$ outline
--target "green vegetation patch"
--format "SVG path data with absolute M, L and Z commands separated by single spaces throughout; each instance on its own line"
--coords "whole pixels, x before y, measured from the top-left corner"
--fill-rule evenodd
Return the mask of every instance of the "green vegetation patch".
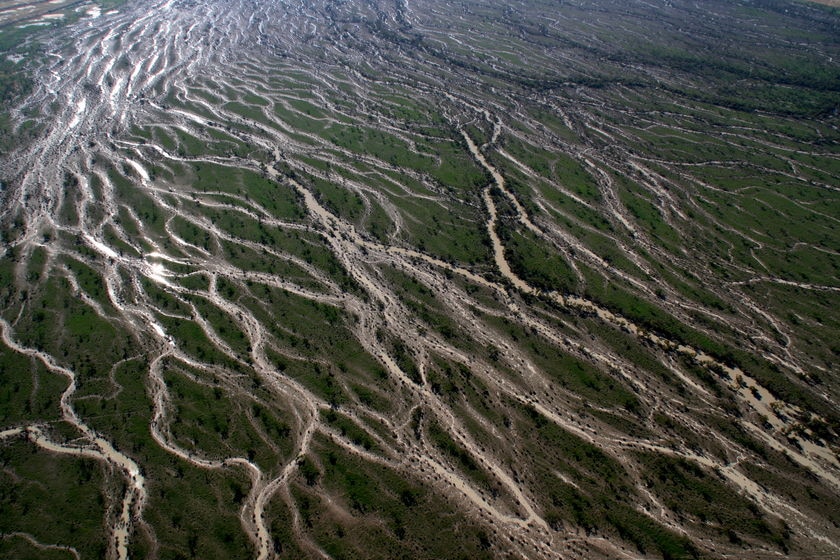
M 531 285 L 547 291 L 556 291 L 562 293 L 575 292 L 578 286 L 578 280 L 574 271 L 556 249 L 547 247 L 545 241 L 539 239 L 530 231 L 520 232 L 502 228 L 501 235 L 504 240 L 505 256 L 512 270 L 520 277 Z
M 239 518 L 239 506 L 247 495 L 250 482 L 244 473 L 233 469 L 218 470 L 198 469 L 181 460 L 171 459 L 162 461 L 158 459 L 148 481 L 149 499 L 144 517 L 154 530 L 156 541 L 153 545 L 143 538 L 132 541 L 132 557 L 144 557 L 150 553 L 152 545 L 162 558 L 221 558 L 240 559 L 253 558 L 254 552 L 252 544 L 242 530 Z
M 646 472 L 645 482 L 662 500 L 667 507 L 685 520 L 685 516 L 690 516 L 693 523 L 707 531 L 714 531 L 728 536 L 729 540 L 737 543 L 741 539 L 755 539 L 778 546 L 784 552 L 788 552 L 791 536 L 790 531 L 782 520 L 768 516 L 753 502 L 735 492 L 718 477 L 707 472 L 694 463 L 681 459 L 645 453 L 639 455 Z
M 342 437 L 345 437 L 354 444 L 367 450 L 376 453 L 381 453 L 382 451 L 374 438 L 368 433 L 364 427 L 345 414 L 341 414 L 335 410 L 331 409 L 326 411 L 322 412 L 322 417 L 327 423 L 331 427 L 339 432 Z
M 61 394 L 67 387 L 68 382 L 66 378 L 50 371 L 37 359 L 16 352 L 4 346 L 0 352 L 0 426 L 10 426 L 39 421 L 52 421 L 61 418 L 59 402 Z
M 637 398 L 625 385 L 616 372 L 604 372 L 596 366 L 570 354 L 559 348 L 535 332 L 526 330 L 510 321 L 504 320 L 493 320 L 524 350 L 545 375 L 565 388 L 573 392 L 592 404 L 621 407 L 633 411 L 639 410 L 640 403 Z M 498 352 L 491 352 L 491 359 L 500 357 Z
M 293 493 L 305 532 L 335 559 L 393 558 L 394 551 L 401 551 L 400 557 L 422 559 L 451 558 L 459 560 L 493 558 L 494 538 L 474 522 L 465 517 L 456 507 L 427 487 L 412 480 L 408 473 L 398 473 L 361 459 L 317 437 L 313 445 L 317 458 L 309 455 L 299 469 L 300 475 Z M 325 494 L 340 505 L 340 510 L 324 507 Z
M 699 558 L 699 549 L 686 537 L 678 535 L 636 509 L 636 492 L 625 469 L 616 459 L 553 423 L 531 406 L 511 402 L 511 410 L 514 414 L 511 437 L 521 451 L 522 468 L 527 469 L 524 482 L 533 487 L 545 519 L 555 530 L 564 531 L 567 522 L 588 532 L 607 531 L 632 544 L 643 554 L 656 551 L 665 558 Z
M 173 438 L 186 448 L 215 459 L 230 457 L 246 457 L 270 472 L 283 462 L 292 451 L 291 429 L 286 418 L 276 410 L 272 410 L 246 397 L 245 393 L 226 389 L 217 384 L 199 382 L 179 368 L 171 367 L 163 374 L 171 404 L 170 428 Z
M 107 548 L 106 516 L 112 506 L 106 496 L 106 488 L 117 493 L 121 492 L 121 482 L 110 479 L 102 465 L 95 460 L 48 452 L 23 439 L 6 440 L 0 448 L 0 533 L 7 535 L 20 532 L 30 535 L 39 543 L 73 546 L 83 559 L 96 559 L 105 557 Z M 20 550 L 21 545 L 4 538 L 0 550 L 7 547 Z M 55 523 L 58 518 L 63 523 Z
M 489 493 L 493 492 L 494 480 L 472 455 L 464 447 L 459 444 L 437 423 L 433 421 L 428 421 L 426 429 L 430 440 L 461 472 L 465 473 L 470 480 L 480 488 Z

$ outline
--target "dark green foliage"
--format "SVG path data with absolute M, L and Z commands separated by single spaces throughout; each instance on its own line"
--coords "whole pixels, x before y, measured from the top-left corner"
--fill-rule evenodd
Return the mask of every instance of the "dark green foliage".
M 446 457 L 450 460 L 463 472 L 472 480 L 487 491 L 491 491 L 493 486 L 491 477 L 488 474 L 478 463 L 475 457 L 460 445 L 436 422 L 428 422 L 427 432 L 432 444 L 442 451 Z
M 376 442 L 364 428 L 346 416 L 338 413 L 333 410 L 329 410 L 322 415 L 330 426 L 339 431 L 340 435 L 345 437 L 355 445 L 363 448 L 368 451 L 376 452 L 381 450 Z
M 67 379 L 49 371 L 37 360 L 5 348 L 0 353 L 0 426 L 12 426 L 39 420 L 57 420 L 60 416 L 59 400 L 61 393 L 67 388 Z
M 0 533 L 7 535 L 18 532 L 32 535 L 39 543 L 48 544 L 62 543 L 76 548 L 83 559 L 95 559 L 104 557 L 106 550 L 106 535 L 105 516 L 110 506 L 105 488 L 120 489 L 120 484 L 110 476 L 102 464 L 94 460 L 46 452 L 23 438 L 0 445 Z M 1 550 L 16 550 L 33 557 L 33 551 L 14 539 L 3 538 Z M 55 519 L 63 519 L 66 523 L 55 523 Z
M 473 522 L 464 519 L 454 506 L 440 497 L 430 488 L 413 481 L 409 473 L 396 473 L 360 459 L 323 441 L 316 442 L 320 467 L 306 460 L 294 497 L 306 531 L 321 546 L 336 558 L 414 558 L 492 558 L 492 539 Z M 324 493 L 347 509 L 351 516 L 337 515 L 322 506 Z
M 231 456 L 246 457 L 269 471 L 287 459 L 292 449 L 289 426 L 281 412 L 267 408 L 256 403 L 251 403 L 251 413 L 258 410 L 258 414 L 249 415 L 247 398 L 242 394 L 232 396 L 218 385 L 212 386 L 208 383 L 198 383 L 183 369 L 175 367 L 163 374 L 171 400 L 172 412 L 170 429 L 173 436 L 185 449 L 193 449 L 210 457 L 219 458 Z
M 547 521 L 558 531 L 562 531 L 568 522 L 589 532 L 600 531 L 614 532 L 618 537 L 632 543 L 643 553 L 656 551 L 665 558 L 698 558 L 699 554 L 696 545 L 686 538 L 679 536 L 636 509 L 636 491 L 630 484 L 628 473 L 620 463 L 597 447 L 560 428 L 531 406 L 519 405 L 514 426 L 517 445 L 525 455 L 522 467 L 529 475 L 527 481 L 541 490 L 537 495 Z M 574 487 L 557 475 L 557 471 L 574 482 Z
M 531 285 L 546 291 L 553 291 L 561 293 L 567 293 L 576 291 L 577 283 L 574 273 L 563 258 L 558 254 L 555 248 L 546 247 L 544 242 L 536 239 L 531 232 L 522 233 L 518 232 L 509 233 L 504 229 L 505 256 L 513 271 L 521 278 L 525 280 Z
M 661 455 L 643 454 L 641 460 L 646 469 L 646 483 L 663 501 L 666 506 L 680 516 L 691 516 L 691 522 L 702 524 L 704 529 L 724 533 L 733 532 L 741 538 L 752 538 L 776 545 L 784 552 L 788 552 L 790 533 L 785 523 L 781 519 L 768 517 L 754 502 L 736 493 L 718 477 L 687 461 Z

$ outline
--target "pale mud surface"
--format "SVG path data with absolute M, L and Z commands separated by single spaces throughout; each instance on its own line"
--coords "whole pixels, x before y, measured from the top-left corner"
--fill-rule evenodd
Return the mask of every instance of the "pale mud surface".
M 535 181 L 540 174 L 502 147 L 504 139 L 540 131 L 542 124 L 515 110 L 517 92 L 485 94 L 472 83 L 446 82 L 435 65 L 411 65 L 413 55 L 399 46 L 383 47 L 333 7 L 306 4 L 167 0 L 132 4 L 119 13 L 99 14 L 73 28 L 71 44 L 55 45 L 46 65 L 38 70 L 39 87 L 18 111 L 20 121 L 35 113 L 41 132 L 32 143 L 4 159 L 4 217 L 22 221 L 13 246 L 23 265 L 36 248 L 47 252 L 47 269 L 67 254 L 83 261 L 99 274 L 107 292 L 105 303 L 87 295 L 72 270 L 55 265 L 91 309 L 138 341 L 150 358 L 145 383 L 154 410 L 149 428 L 153 440 L 171 455 L 206 470 L 241 469 L 251 483 L 238 515 L 259 560 L 276 556 L 267 510 L 272 499 L 284 501 L 293 512 L 293 529 L 298 546 L 315 556 L 329 556 L 301 524 L 292 491 L 301 461 L 321 437 L 366 460 L 419 479 L 458 504 L 463 513 L 493 529 L 499 551 L 521 558 L 633 558 L 641 556 L 614 535 L 585 532 L 570 525 L 559 531 L 545 519 L 537 488 L 524 484 L 507 459 L 504 433 L 491 442 L 478 438 L 468 425 L 497 429 L 475 409 L 466 417 L 424 381 L 436 358 L 464 365 L 495 395 L 531 407 L 553 423 L 625 464 L 644 503 L 637 505 L 652 520 L 695 539 L 703 554 L 724 557 L 782 557 L 778 550 L 743 550 L 684 528 L 646 487 L 635 456 L 641 451 L 682 458 L 720 476 L 730 487 L 788 523 L 801 549 L 828 556 L 840 554 L 838 531 L 827 519 L 801 509 L 788 495 L 753 481 L 738 465 L 752 452 L 694 416 L 696 409 L 728 417 L 718 401 L 681 360 L 715 373 L 743 415 L 737 421 L 764 444 L 809 472 L 816 484 L 840 493 L 840 470 L 835 447 L 798 436 L 791 428 L 803 411 L 775 397 L 749 373 L 663 333 L 655 333 L 585 297 L 535 287 L 512 269 L 500 227 L 516 227 L 546 242 L 576 262 L 650 296 L 658 288 L 641 254 L 643 250 L 668 258 L 642 230 L 620 200 L 613 173 L 624 157 L 555 138 L 546 147 L 562 145 L 589 169 L 602 192 L 601 212 L 625 236 L 614 241 L 649 277 L 622 271 L 550 218 L 523 203 L 497 162 L 505 161 Z M 415 134 L 381 112 L 380 91 L 411 82 L 418 97 L 436 107 L 455 141 L 489 180 L 471 196 L 493 259 L 478 266 L 443 259 L 410 244 L 399 234 L 414 218 L 373 188 L 306 163 L 311 157 L 341 169 L 359 161 L 410 193 L 409 180 L 422 182 L 429 191 L 412 195 L 445 206 L 447 197 L 428 177 L 371 155 L 358 156 L 308 130 L 296 129 L 271 108 L 290 109 L 294 94 L 271 83 L 271 75 L 300 75 L 301 89 L 316 91 L 328 122 L 360 121 L 405 139 L 413 152 Z M 362 428 L 373 417 L 389 436 L 368 430 L 381 450 L 374 454 L 325 423 L 321 414 L 336 407 L 301 381 L 279 371 L 271 355 L 293 356 L 254 309 L 216 288 L 221 279 L 242 287 L 260 283 L 342 311 L 355 339 L 387 372 L 394 413 L 386 414 L 355 400 L 340 409 Z M 223 382 L 224 390 L 240 390 L 238 374 L 205 362 L 166 329 L 161 318 L 174 315 L 156 303 L 147 284 L 181 302 L 213 347 L 243 371 L 252 371 L 294 421 L 292 454 L 269 470 L 245 456 L 215 456 L 173 436 L 172 402 L 164 372 L 172 361 Z M 557 388 L 522 345 L 486 319 L 503 318 L 625 382 L 649 410 L 664 414 L 727 450 L 724 457 L 661 437 L 633 436 L 579 413 L 581 397 Z M 6 313 L 0 324 L 5 348 L 31 357 L 68 382 L 60 403 L 62 418 L 80 433 L 74 444 L 55 441 L 43 425 L 1 426 L 0 440 L 25 437 L 49 453 L 82 455 L 106 463 L 126 484 L 118 517 L 108 520 L 110 558 L 125 559 L 143 521 L 147 482 L 130 452 L 120 451 L 74 411 L 77 373 L 62 365 L 62 359 L 22 343 L 16 316 Z M 253 200 L 230 194 L 216 197 L 160 176 L 206 163 L 258 172 L 279 189 L 293 190 L 305 217 L 299 221 L 280 219 Z M 271 245 L 237 237 L 202 213 L 219 209 L 285 231 L 315 234 L 359 289 L 350 292 L 320 267 Z M 784 342 L 785 328 L 740 291 L 730 298 L 745 314 L 731 324 L 748 341 L 763 337 L 760 353 L 792 375 L 812 368 L 809 358 Z M 399 270 L 429 289 L 459 330 L 498 354 L 493 360 L 427 328 L 380 271 Z M 322 202 L 302 175 L 336 181 L 366 201 L 378 203 L 394 225 L 388 243 Z M 212 241 L 263 252 L 306 271 L 307 281 L 244 268 L 176 233 L 175 217 L 195 226 Z M 426 437 L 416 437 L 409 418 L 422 408 L 501 488 L 499 497 L 486 494 Z M 680 383 L 680 393 L 565 318 L 580 316 L 641 342 Z M 410 2 L 380 6 L 383 25 L 446 36 L 437 18 L 447 5 L 417 6 Z M 196 295 L 231 318 L 247 341 L 248 355 L 243 357 L 193 302 Z M 631 169 L 677 220 L 682 210 L 660 176 L 635 159 Z M 133 127 L 192 135 L 209 149 L 200 155 L 133 134 Z M 119 189 L 124 182 L 147 195 L 165 220 L 162 231 L 144 222 Z M 582 107 L 577 114 L 558 111 L 571 127 L 620 143 L 622 139 L 593 113 Z M 412 378 L 379 333 L 396 336 L 417 363 L 421 381 Z M 668 288 L 668 310 L 680 317 L 701 305 Z M 223 153 L 212 147 L 220 136 L 250 146 L 250 153 Z M 188 287 L 181 281 L 191 274 L 210 278 L 207 288 Z M 800 289 L 837 292 L 838 286 L 797 284 Z M 791 282 L 783 278 L 756 274 L 749 282 Z M 465 284 L 493 295 L 496 305 L 479 298 Z M 235 112 L 233 102 L 251 106 L 252 116 Z M 535 297 L 554 306 L 550 313 L 531 304 Z M 334 106 L 340 95 L 352 95 L 352 104 Z M 30 535 L 7 535 L 45 547 Z M 537 197 L 538 208 L 549 209 L 553 202 Z M 567 194 L 594 208 L 577 193 Z

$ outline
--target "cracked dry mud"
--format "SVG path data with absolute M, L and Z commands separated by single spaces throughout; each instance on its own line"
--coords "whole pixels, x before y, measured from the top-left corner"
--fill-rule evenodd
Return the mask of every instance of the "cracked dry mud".
M 48 43 L 43 63 L 35 67 L 36 89 L 13 113 L 27 138 L 3 159 L 4 259 L 9 275 L 0 324 L 5 355 L 21 355 L 66 383 L 49 419 L 23 418 L 0 425 L 0 443 L 10 449 L 27 439 L 40 453 L 77 456 L 100 463 L 112 503 L 104 515 L 105 554 L 112 558 L 211 556 L 225 549 L 208 530 L 191 541 L 170 530 L 163 484 L 177 465 L 248 486 L 238 499 L 189 507 L 236 511 L 236 527 L 250 544 L 236 553 L 267 560 L 275 557 L 389 556 L 373 548 L 364 531 L 405 532 L 416 497 L 400 493 L 405 510 L 393 517 L 365 507 L 335 468 L 343 456 L 364 465 L 361 474 L 390 472 L 441 499 L 462 530 L 453 542 L 480 541 L 479 552 L 496 558 L 768 557 L 840 555 L 838 521 L 831 509 L 840 488 L 836 427 L 836 372 L 830 356 L 805 341 L 813 336 L 829 344 L 831 326 L 767 304 L 775 293 L 813 301 L 820 313 L 836 304 L 840 287 L 831 274 L 797 278 L 761 260 L 777 250 L 769 233 L 739 226 L 718 207 L 737 207 L 748 199 L 733 196 L 707 170 L 748 169 L 820 194 L 827 203 L 780 192 L 787 212 L 802 211 L 828 232 L 839 222 L 836 116 L 825 124 L 806 121 L 808 141 L 730 115 L 726 125 L 715 121 L 724 110 L 687 92 L 702 91 L 692 76 L 625 61 L 634 36 L 661 16 L 668 26 L 678 17 L 630 3 L 627 14 L 611 3 L 132 1 L 117 11 L 82 20 Z M 119 361 L 75 360 L 73 336 L 42 336 L 34 318 L 61 288 L 123 345 Z M 696 479 L 699 488 L 725 488 L 754 517 L 754 533 L 677 500 Z M 733 23 L 723 3 L 720 14 L 675 1 L 671 7 L 710 39 L 707 17 L 753 34 L 748 40 L 769 42 L 770 32 Z M 654 145 L 655 137 L 695 138 L 736 154 L 732 159 L 662 153 Z M 547 281 L 522 265 L 520 238 L 546 250 L 570 280 Z M 54 541 L 49 533 L 3 530 L 3 539 L 83 558 L 91 553 L 81 545 Z M 623 308 L 597 286 L 618 286 L 680 328 L 670 331 L 632 306 Z M 207 429 L 202 414 L 230 401 L 233 431 Z M 836 244 L 805 239 L 784 251 L 815 251 L 838 263 Z M 142 395 L 124 406 L 130 389 L 120 367 L 140 363 Z M 146 423 L 140 433 L 108 420 L 106 403 Z M 633 81 L 656 80 L 651 106 L 669 107 L 641 111 Z M 653 230 L 632 201 L 641 196 L 662 219 Z M 183 382 L 216 397 L 184 404 Z M 810 48 L 809 57 L 838 55 L 836 42 Z M 738 160 L 745 148 L 771 154 L 755 161 Z M 346 356 L 317 337 L 359 348 Z M 45 328 L 66 332 L 70 311 Z M 408 534 L 420 557 L 428 535 Z M 270 301 L 284 293 L 291 317 Z M 108 356 L 111 340 L 87 341 Z M 821 497 L 803 503 L 790 488 Z M 285 428 L 271 435 L 264 414 Z M 666 487 L 682 475 L 686 490 Z M 720 248 L 697 240 L 718 237 Z

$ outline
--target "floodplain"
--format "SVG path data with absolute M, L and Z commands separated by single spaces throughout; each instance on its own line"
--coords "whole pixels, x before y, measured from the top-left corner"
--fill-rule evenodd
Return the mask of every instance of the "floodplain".
M 4 91 L 0 291 L 0 556 L 22 558 L 394 558 L 566 558 L 740 558 L 831 557 L 840 553 L 839 409 L 840 199 L 840 14 L 834 9 L 798 1 L 670 2 L 430 0 L 364 1 L 134 0 L 88 13 L 3 55 L 16 77 Z

